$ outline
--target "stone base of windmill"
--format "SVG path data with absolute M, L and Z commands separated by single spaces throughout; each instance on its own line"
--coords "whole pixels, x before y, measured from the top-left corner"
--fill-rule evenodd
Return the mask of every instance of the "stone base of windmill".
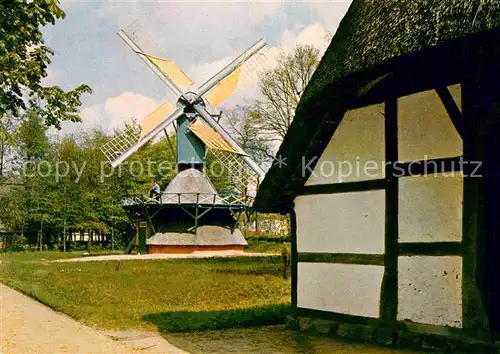
M 157 233 L 145 241 L 148 248 L 148 253 L 152 254 L 165 253 L 184 253 L 182 254 L 204 251 L 208 252 L 225 251 L 243 251 L 247 243 L 240 230 L 236 229 L 232 233 L 230 228 L 221 226 L 211 225 L 199 226 L 196 233 L 169 232 Z

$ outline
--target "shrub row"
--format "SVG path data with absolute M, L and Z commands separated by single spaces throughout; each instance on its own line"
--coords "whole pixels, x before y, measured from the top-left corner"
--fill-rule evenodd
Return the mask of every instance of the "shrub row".
M 260 235 L 247 235 L 246 237 L 247 241 L 256 241 L 275 242 L 279 242 L 277 243 L 286 242 L 290 242 L 290 239 L 291 240 L 289 235 L 283 236 L 266 234 L 262 234 Z

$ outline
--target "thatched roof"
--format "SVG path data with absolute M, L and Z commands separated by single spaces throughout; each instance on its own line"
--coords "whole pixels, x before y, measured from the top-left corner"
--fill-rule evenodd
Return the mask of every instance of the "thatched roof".
M 382 101 L 389 96 L 399 96 L 435 87 L 439 84 L 446 85 L 459 82 L 472 69 L 480 56 L 491 50 L 499 51 L 500 0 L 354 0 L 304 93 L 297 109 L 294 121 L 276 156 L 285 157 L 287 165 L 283 167 L 273 166 L 261 185 L 255 205 L 258 210 L 286 212 L 297 191 L 302 187 L 308 176 L 301 173 L 302 158 L 319 156 L 326 146 L 347 109 Z
M 186 204 L 207 203 L 224 204 L 223 200 L 218 195 L 217 191 L 208 178 L 203 172 L 193 168 L 190 168 L 178 173 L 163 192 L 162 203 L 167 204 L 174 204 L 181 203 Z

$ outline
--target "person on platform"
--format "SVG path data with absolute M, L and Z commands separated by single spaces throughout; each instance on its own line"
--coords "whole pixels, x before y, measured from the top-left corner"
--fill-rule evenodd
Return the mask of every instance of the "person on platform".
M 156 200 L 159 200 L 161 192 L 160 191 L 160 187 L 156 179 L 154 179 L 152 188 L 149 191 L 149 197 Z

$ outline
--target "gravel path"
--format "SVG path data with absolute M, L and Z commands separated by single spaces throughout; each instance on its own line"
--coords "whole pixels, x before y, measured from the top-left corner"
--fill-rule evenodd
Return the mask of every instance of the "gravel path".
M 168 353 L 183 353 L 183 351 L 169 343 L 157 334 L 153 333 L 130 332 L 118 335 L 114 333 L 106 334 L 85 326 L 65 315 L 57 312 L 18 292 L 0 284 L 0 325 L 1 329 L 0 352 L 5 353 L 130 353 L 145 352 Z
M 255 257 L 272 256 L 276 254 L 262 253 L 249 253 L 241 251 L 197 251 L 187 254 L 146 254 L 142 255 L 128 254 L 104 255 L 100 256 L 89 256 L 74 258 L 56 260 L 55 262 L 79 262 L 100 261 L 123 260 L 140 260 L 163 259 L 181 259 L 204 258 L 215 258 L 250 257 Z

